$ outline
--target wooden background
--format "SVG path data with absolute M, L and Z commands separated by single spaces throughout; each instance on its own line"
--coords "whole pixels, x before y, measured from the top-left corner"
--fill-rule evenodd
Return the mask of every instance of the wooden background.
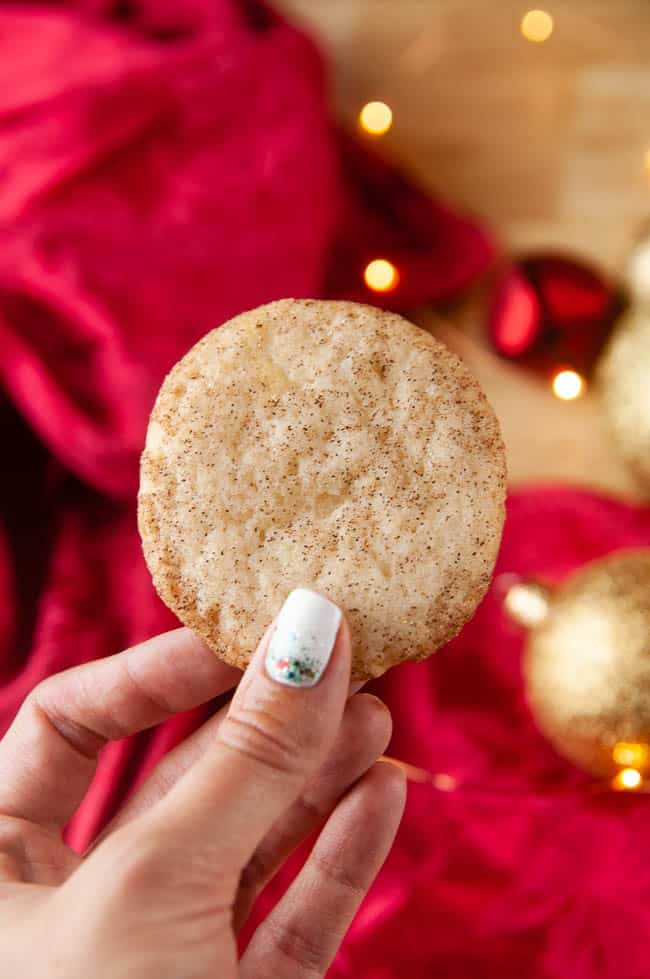
M 487 4 L 460 0 L 280 0 L 280 6 L 311 31 L 328 57 L 331 68 L 331 97 L 335 114 L 353 124 L 362 103 L 375 98 L 389 102 L 394 112 L 394 127 L 383 139 L 384 152 L 404 166 L 426 187 L 485 219 L 507 247 L 514 249 L 557 246 L 590 259 L 613 273 L 619 270 L 638 229 L 650 215 L 650 49 L 650 0 L 571 0 L 545 6 L 554 17 L 554 34 L 539 45 L 523 39 L 519 24 L 527 6 L 507 0 Z M 428 322 L 461 351 L 482 381 L 499 414 L 508 447 L 512 483 L 560 479 L 636 498 L 640 495 L 610 441 L 593 392 L 575 403 L 559 403 L 542 383 L 492 356 L 482 340 L 479 298 L 456 317 L 462 335 Z

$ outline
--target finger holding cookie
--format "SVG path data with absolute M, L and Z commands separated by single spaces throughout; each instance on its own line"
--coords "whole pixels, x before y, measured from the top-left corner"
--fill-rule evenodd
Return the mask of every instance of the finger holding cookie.
M 374 765 L 391 735 L 388 711 L 366 693 L 350 698 L 350 634 L 339 609 L 321 595 L 304 589 L 292 593 L 262 640 L 230 704 L 169 756 L 84 857 L 67 850 L 60 833 L 92 777 L 96 755 L 106 740 L 141 729 L 232 684 L 238 672 L 221 664 L 189 630 L 177 630 L 101 662 L 88 664 L 51 679 L 38 688 L 0 747 L 0 767 L 5 777 L 0 805 L 0 953 L 11 974 L 65 975 L 67 979 L 120 975 L 222 977 L 260 975 L 260 960 L 292 977 L 327 967 L 366 890 L 384 860 L 397 828 L 404 802 L 403 775 L 391 765 Z M 248 954 L 238 963 L 235 937 L 259 891 L 300 841 L 317 829 L 320 840 L 292 889 L 257 934 Z M 36 932 L 49 935 L 47 943 L 33 942 Z M 54 784 L 67 785 L 71 792 L 53 792 Z M 51 785 L 47 797 L 38 789 Z

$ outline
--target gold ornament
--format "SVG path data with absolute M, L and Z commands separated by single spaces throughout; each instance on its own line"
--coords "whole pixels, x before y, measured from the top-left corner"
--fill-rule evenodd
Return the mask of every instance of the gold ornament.
M 627 260 L 624 275 L 625 282 L 634 304 L 650 305 L 650 223 L 643 227 Z
M 619 320 L 600 360 L 597 375 L 597 381 L 608 423 L 625 460 L 650 494 L 650 226 L 643 230 L 627 261 L 624 278 L 631 300 L 630 306 Z
M 513 585 L 504 602 L 510 617 L 529 628 L 524 659 L 524 673 L 528 703 L 539 726 L 560 754 L 590 773 L 611 778 L 613 789 L 641 789 L 650 775 L 650 548 L 618 552 L 584 567 L 555 589 L 543 589 L 538 583 Z
M 598 371 L 598 383 L 607 420 L 623 456 L 633 471 L 642 481 L 646 489 L 650 492 L 650 306 L 632 305 L 621 318 L 603 354 Z

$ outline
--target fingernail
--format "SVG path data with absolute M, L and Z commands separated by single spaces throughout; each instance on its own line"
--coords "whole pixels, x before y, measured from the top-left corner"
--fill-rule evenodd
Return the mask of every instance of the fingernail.
M 341 620 L 341 612 L 338 607 L 318 594 L 306 589 L 297 589 L 290 593 L 281 610 L 267 651 L 265 663 L 267 672 L 272 679 L 289 686 L 300 687 L 311 687 L 318 683 L 329 661 Z

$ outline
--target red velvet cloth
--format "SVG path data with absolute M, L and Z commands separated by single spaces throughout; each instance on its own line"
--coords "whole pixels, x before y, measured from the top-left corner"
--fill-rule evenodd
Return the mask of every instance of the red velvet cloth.
M 311 43 L 260 4 L 215 0 L 139 0 L 132 2 L 79 1 L 46 6 L 0 5 L 0 430 L 5 459 L 0 490 L 0 725 L 5 729 L 29 688 L 51 672 L 113 652 L 175 624 L 153 593 L 136 532 L 134 502 L 138 458 L 149 408 L 165 370 L 205 331 L 240 310 L 283 295 L 329 295 L 373 299 L 359 284 L 366 260 L 384 254 L 400 267 L 400 289 L 384 300 L 399 307 L 447 297 L 474 278 L 490 261 L 491 245 L 480 229 L 429 200 L 328 122 L 321 62 Z M 590 797 L 583 777 L 559 760 L 536 731 L 523 703 L 519 667 L 521 637 L 504 622 L 494 590 L 462 637 L 427 663 L 394 671 L 377 685 L 395 712 L 394 753 L 416 764 L 457 774 L 476 786 L 448 794 L 414 785 L 398 843 L 332 970 L 333 976 L 433 976 L 454 979 L 474 974 L 551 979 L 632 979 L 643 974 L 643 935 L 649 897 L 641 844 L 650 821 L 645 798 Z M 499 570 L 560 576 L 585 560 L 626 544 L 649 543 L 649 515 L 609 501 L 559 490 L 512 495 Z M 91 792 L 67 834 L 82 849 L 165 752 L 214 709 L 209 705 L 104 751 Z

